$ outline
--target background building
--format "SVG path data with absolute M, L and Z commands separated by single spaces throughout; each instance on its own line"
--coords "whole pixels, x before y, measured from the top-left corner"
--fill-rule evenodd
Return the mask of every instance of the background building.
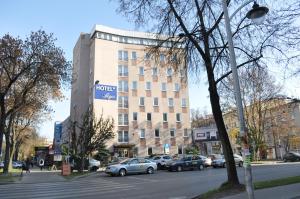
M 199 125 L 198 127 L 193 129 L 193 139 L 194 143 L 193 144 L 197 146 L 199 149 L 201 154 L 205 155 L 216 154 L 222 154 L 222 147 L 221 143 L 219 139 L 218 132 L 215 122 L 212 115 L 209 116 L 205 118 L 203 118 L 197 122 Z
M 87 111 L 90 105 L 93 105 L 96 117 L 102 114 L 106 117 L 112 117 L 116 125 L 116 137 L 108 143 L 108 147 L 113 154 L 124 157 L 141 156 L 164 153 L 176 154 L 182 152 L 184 148 L 191 143 L 189 101 L 188 90 L 185 71 L 180 69 L 175 72 L 169 63 L 175 60 L 170 60 L 163 50 L 171 46 L 167 41 L 162 48 L 162 52 L 158 56 L 154 57 L 149 54 L 146 48 L 150 46 L 155 45 L 159 42 L 157 35 L 146 33 L 120 30 L 98 25 L 97 24 L 89 34 L 82 33 L 79 38 L 74 48 L 73 55 L 73 79 L 71 97 L 71 107 L 70 120 L 75 121 L 81 121 L 82 114 Z M 171 57 L 176 60 L 176 54 Z

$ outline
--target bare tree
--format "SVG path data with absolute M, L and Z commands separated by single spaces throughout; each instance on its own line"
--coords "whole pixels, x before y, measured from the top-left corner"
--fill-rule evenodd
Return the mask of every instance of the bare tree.
M 269 109 L 275 105 L 270 101 L 280 95 L 281 89 L 283 87 L 276 83 L 273 77 L 268 73 L 267 69 L 256 65 L 252 65 L 252 66 L 244 68 L 239 71 L 241 90 L 242 99 L 244 108 L 244 112 L 246 121 L 246 125 L 249 131 L 248 134 L 250 143 L 252 143 L 253 154 L 255 159 L 258 159 L 258 154 L 263 155 L 266 149 L 265 136 L 265 126 L 267 122 L 267 118 L 269 117 Z M 233 84 L 233 80 L 229 77 L 225 82 L 224 80 L 222 84 L 219 88 L 223 100 L 224 106 L 234 107 L 235 102 Z
M 178 52 L 178 48 L 182 48 L 185 50 L 181 54 L 185 59 L 188 64 L 184 65 L 184 70 L 199 74 L 204 66 L 206 73 L 212 111 L 218 130 L 222 144 L 227 166 L 228 183 L 232 185 L 239 184 L 231 147 L 223 119 L 220 103 L 220 97 L 218 93 L 218 84 L 230 75 L 228 49 L 223 19 L 222 2 L 213 0 L 196 0 L 192 1 L 174 0 L 157 1 L 141 0 L 118 0 L 120 6 L 118 10 L 126 15 L 129 19 L 134 21 L 139 26 L 143 25 L 152 27 L 150 30 L 158 33 L 157 37 L 161 42 L 153 48 L 151 52 L 168 51 L 170 55 Z M 238 68 L 242 67 L 254 62 L 263 62 L 264 54 L 274 58 L 286 66 L 293 61 L 298 60 L 298 54 L 294 53 L 292 57 L 287 53 L 292 51 L 297 52 L 299 45 L 299 29 L 295 21 L 299 14 L 300 8 L 298 1 L 282 1 L 278 5 L 278 7 L 274 7 L 267 19 L 261 26 L 255 26 L 245 19 L 245 13 L 238 15 L 232 19 L 233 29 L 233 35 L 235 42 L 235 48 L 238 59 Z M 229 8 L 234 8 L 240 5 L 238 0 L 227 1 Z M 172 66 L 176 69 L 183 66 L 181 61 Z M 163 44 L 167 44 L 170 48 L 165 49 Z M 164 37 L 159 35 L 167 35 Z

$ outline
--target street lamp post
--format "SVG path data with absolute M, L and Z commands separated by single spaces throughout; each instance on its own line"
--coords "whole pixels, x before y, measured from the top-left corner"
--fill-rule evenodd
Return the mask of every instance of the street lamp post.
M 254 199 L 254 193 L 253 189 L 252 176 L 250 160 L 250 155 L 247 134 L 247 130 L 245 124 L 244 114 L 241 96 L 239 80 L 238 76 L 236 58 L 234 48 L 230 23 L 230 19 L 232 19 L 234 15 L 244 7 L 253 1 L 248 1 L 243 4 L 235 11 L 230 18 L 229 15 L 227 5 L 227 0 L 223 0 L 223 9 L 225 22 L 225 26 L 227 35 L 230 58 L 231 67 L 234 83 L 234 88 L 238 115 L 240 126 L 240 136 L 243 142 L 243 154 L 245 173 L 245 181 L 247 193 L 249 199 Z M 260 7 L 255 1 L 254 2 L 253 9 L 247 13 L 247 18 L 254 20 L 258 19 L 265 16 L 269 9 L 265 7 Z

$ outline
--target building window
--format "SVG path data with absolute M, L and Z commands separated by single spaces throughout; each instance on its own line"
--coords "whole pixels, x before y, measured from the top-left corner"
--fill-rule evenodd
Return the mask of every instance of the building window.
M 151 121 L 151 113 L 147 113 L 147 121 Z
M 182 102 L 181 103 L 182 107 L 187 107 L 186 98 L 182 98 Z
M 133 81 L 132 84 L 132 90 L 137 90 L 137 81 Z
M 174 90 L 175 92 L 179 92 L 180 88 L 180 85 L 177 83 L 175 83 L 174 86 Z
M 126 96 L 119 96 L 118 99 L 118 107 L 121 108 L 128 108 L 128 97 Z
M 181 114 L 180 113 L 176 113 L 176 122 L 181 122 Z
M 164 54 L 160 54 L 160 61 L 165 61 L 165 55 Z
M 137 58 L 137 54 L 134 50 L 132 53 L 132 60 L 136 60 Z
M 124 80 L 121 80 L 117 83 L 119 84 L 118 89 L 119 92 L 128 92 L 128 82 Z
M 188 129 L 185 128 L 184 131 L 184 137 L 188 137 Z
M 167 122 L 168 120 L 167 113 L 163 113 L 163 122 Z
M 146 82 L 146 90 L 151 90 L 151 82 Z
M 206 138 L 209 139 L 210 139 L 210 132 L 206 132 Z
M 170 135 L 171 137 L 175 137 L 175 129 L 170 129 Z
M 159 129 L 155 129 L 155 137 L 160 137 L 160 133 Z
M 159 106 L 158 101 L 158 97 L 154 97 L 153 102 L 153 106 Z
M 174 102 L 173 98 L 168 98 L 168 105 L 169 107 L 173 107 L 174 106 Z
M 144 98 L 145 97 L 140 97 L 139 104 L 140 106 L 144 106 L 145 105 Z
M 118 59 L 121 60 L 128 61 L 128 51 L 124 51 L 120 50 L 118 52 Z
M 158 71 L 157 67 L 153 67 L 155 68 L 152 68 L 152 76 L 157 76 L 158 72 Z
M 136 121 L 137 121 L 138 115 L 138 113 L 137 112 L 133 112 L 133 120 Z
M 152 149 L 152 147 L 148 147 L 148 155 L 152 155 L 153 154 Z
M 167 75 L 168 77 L 172 76 L 173 71 L 172 68 L 168 68 L 167 71 Z
M 128 114 L 118 114 L 118 125 L 122 126 L 127 125 L 128 125 Z
M 118 131 L 118 142 L 128 142 L 129 141 L 128 132 L 129 131 Z
M 128 66 L 126 65 L 120 65 L 119 64 L 118 69 L 119 76 L 126 76 L 127 78 L 128 74 Z
M 145 129 L 140 129 L 140 138 L 145 138 Z
M 183 154 L 182 146 L 178 146 L 178 154 Z
M 144 59 L 146 60 L 150 60 L 151 55 L 149 54 L 151 53 L 146 53 Z
M 161 86 L 161 90 L 163 91 L 167 91 L 167 84 L 166 83 L 162 83 Z
M 144 67 L 139 67 L 139 75 L 142 75 L 143 77 L 144 73 Z

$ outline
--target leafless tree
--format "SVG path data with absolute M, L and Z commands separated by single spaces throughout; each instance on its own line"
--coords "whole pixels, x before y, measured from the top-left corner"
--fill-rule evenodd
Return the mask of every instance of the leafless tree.
M 218 130 L 222 144 L 227 166 L 228 183 L 232 185 L 238 185 L 239 183 L 232 152 L 229 140 L 223 119 L 220 103 L 220 97 L 218 93 L 218 85 L 232 73 L 229 67 L 228 46 L 226 36 L 223 17 L 222 2 L 214 0 L 195 0 L 191 1 L 181 0 L 149 1 L 151 0 L 118 0 L 119 4 L 119 11 L 125 15 L 139 27 L 150 27 L 150 31 L 158 33 L 157 38 L 161 41 L 155 47 L 151 47 L 151 52 L 167 51 L 169 55 L 182 52 L 180 57 L 185 58 L 172 65 L 176 69 L 183 67 L 187 71 L 194 73 L 201 73 L 205 68 L 212 111 Z M 298 61 L 299 35 L 299 28 L 296 23 L 296 19 L 299 15 L 300 9 L 299 1 L 267 1 L 273 6 L 265 22 L 259 26 L 253 25 L 250 21 L 245 19 L 245 8 L 231 20 L 232 25 L 235 48 L 237 56 L 238 68 L 242 67 L 255 62 L 265 63 L 268 58 L 275 58 L 277 64 L 286 67 Z M 227 2 L 230 10 L 239 7 L 240 0 L 232 0 Z M 163 44 L 167 44 L 168 48 L 164 48 Z M 186 51 L 177 50 L 181 48 Z M 164 37 L 158 35 L 167 35 Z M 295 52 L 290 55 L 289 52 Z M 183 66 L 183 62 L 187 64 Z

